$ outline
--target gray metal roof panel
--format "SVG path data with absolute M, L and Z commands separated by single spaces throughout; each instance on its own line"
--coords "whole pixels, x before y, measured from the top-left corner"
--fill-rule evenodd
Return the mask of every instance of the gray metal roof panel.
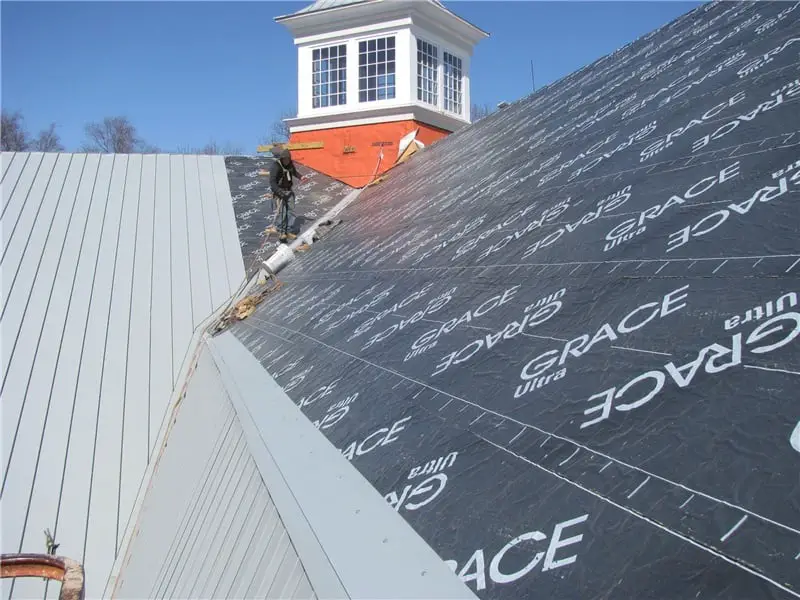
M 227 300 L 245 278 L 223 158 L 207 156 L 2 153 L 3 249 L 1 264 L 3 277 L 1 330 L 2 344 L 3 449 L 2 552 L 43 552 L 45 528 L 52 530 L 63 554 L 86 563 L 88 597 L 101 595 L 115 558 L 196 326 Z M 23 578 L 15 583 L 13 597 L 40 596 L 41 581 Z

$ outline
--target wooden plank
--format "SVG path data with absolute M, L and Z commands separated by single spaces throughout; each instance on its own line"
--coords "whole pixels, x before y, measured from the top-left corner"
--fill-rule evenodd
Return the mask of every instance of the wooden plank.
M 286 148 L 290 150 L 301 150 L 320 149 L 324 148 L 324 142 L 298 142 L 286 144 L 277 144 L 259 145 L 257 148 L 257 152 L 270 152 L 274 147 L 278 146 Z

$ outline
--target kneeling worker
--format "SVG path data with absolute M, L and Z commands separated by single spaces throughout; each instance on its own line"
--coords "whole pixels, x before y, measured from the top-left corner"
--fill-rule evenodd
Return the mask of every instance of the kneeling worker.
M 290 151 L 285 147 L 280 152 L 270 168 L 270 185 L 273 196 L 276 201 L 274 205 L 275 211 L 273 218 L 273 224 L 268 230 L 278 230 L 280 242 L 285 242 L 296 238 L 295 225 L 295 195 L 292 189 L 295 178 L 302 181 L 302 177 L 298 172 L 292 160 Z M 286 210 L 281 210 L 281 206 L 285 204 Z

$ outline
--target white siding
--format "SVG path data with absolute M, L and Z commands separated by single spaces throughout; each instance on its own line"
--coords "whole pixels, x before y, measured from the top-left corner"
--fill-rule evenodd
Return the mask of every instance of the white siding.
M 122 565 L 114 598 L 315 598 L 311 585 L 248 448 L 242 428 L 208 350 L 204 349 L 200 355 L 164 450 L 153 476 L 132 541 Z
M 243 280 L 244 273 L 223 158 L 193 156 L 2 153 L 2 289 L 0 393 L 2 397 L 2 552 L 44 552 L 44 528 L 54 531 L 59 553 L 83 561 L 87 570 L 87 597 L 100 597 L 117 553 L 179 374 L 196 327 L 226 301 Z M 14 582 L 13 598 L 41 597 L 44 583 L 31 577 Z

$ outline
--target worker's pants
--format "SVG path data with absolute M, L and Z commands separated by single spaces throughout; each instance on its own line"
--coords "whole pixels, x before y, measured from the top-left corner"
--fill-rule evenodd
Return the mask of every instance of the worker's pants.
M 280 232 L 285 233 L 295 233 L 295 196 L 293 192 L 290 192 L 287 198 L 281 198 L 273 197 L 273 200 L 275 208 L 273 216 L 273 223 Z M 281 209 L 282 204 L 286 204 L 287 209 L 286 214 Z

